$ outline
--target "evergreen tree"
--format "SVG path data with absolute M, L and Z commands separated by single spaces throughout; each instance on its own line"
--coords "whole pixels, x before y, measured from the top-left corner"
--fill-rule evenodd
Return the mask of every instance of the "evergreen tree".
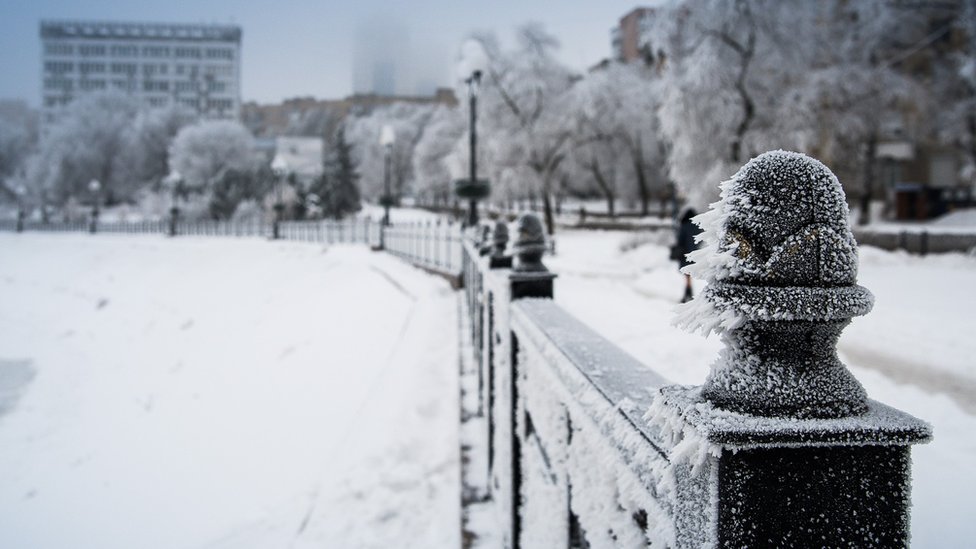
M 334 148 L 326 157 L 323 174 L 316 183 L 313 191 L 321 198 L 321 205 L 325 213 L 339 219 L 344 215 L 358 211 L 361 207 L 358 183 L 359 176 L 352 156 L 351 145 L 346 141 L 344 128 L 340 128 L 337 133 Z

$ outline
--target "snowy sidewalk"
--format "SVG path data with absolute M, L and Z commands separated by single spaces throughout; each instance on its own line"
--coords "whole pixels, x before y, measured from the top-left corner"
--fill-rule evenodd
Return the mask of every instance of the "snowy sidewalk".
M 446 282 L 364 248 L 246 240 L 74 235 L 0 234 L 0 543 L 0 547 L 101 548 L 455 547 L 459 544 L 456 301 Z

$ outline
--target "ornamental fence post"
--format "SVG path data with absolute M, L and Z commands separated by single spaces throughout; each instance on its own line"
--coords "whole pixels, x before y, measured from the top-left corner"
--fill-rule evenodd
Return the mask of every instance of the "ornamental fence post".
M 702 387 L 666 386 L 659 388 L 647 419 L 669 437 L 673 448 L 694 443 L 699 450 L 691 457 L 671 456 L 673 467 L 705 484 L 698 495 L 680 503 L 690 509 L 675 516 L 677 546 L 800 546 L 903 547 L 909 543 L 910 446 L 930 439 L 932 428 L 918 419 L 868 399 L 865 390 L 837 356 L 836 342 L 853 317 L 868 313 L 874 301 L 869 291 L 857 283 L 857 246 L 850 229 L 846 199 L 838 179 L 819 161 L 798 153 L 772 151 L 754 158 L 721 187 L 721 200 L 695 220 L 703 227 L 703 247 L 689 255 L 691 274 L 708 282 L 702 292 L 679 310 L 679 324 L 693 330 L 719 333 L 726 346 Z M 702 528 L 702 513 L 715 517 L 711 528 Z

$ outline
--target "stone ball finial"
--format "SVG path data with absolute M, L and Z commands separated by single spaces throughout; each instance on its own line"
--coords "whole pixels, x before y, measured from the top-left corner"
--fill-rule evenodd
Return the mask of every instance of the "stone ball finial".
M 545 240 L 545 234 L 542 223 L 538 216 L 532 213 L 522 213 L 516 221 L 516 239 L 513 245 L 516 260 L 513 270 L 519 272 L 543 272 L 547 271 L 546 267 L 542 264 L 541 259 L 546 249 Z
M 708 283 L 705 289 L 679 312 L 679 323 L 689 328 L 720 332 L 727 345 L 702 389 L 702 396 L 720 408 L 756 415 L 794 417 L 844 417 L 866 411 L 866 392 L 836 356 L 836 341 L 852 317 L 868 313 L 874 300 L 869 291 L 856 284 L 857 250 L 849 225 L 847 204 L 841 185 L 832 172 L 819 161 L 799 153 L 772 150 L 753 159 L 721 186 L 721 200 L 696 220 L 703 228 L 703 247 L 688 256 L 694 263 L 686 271 Z
M 509 240 L 508 227 L 504 221 L 499 219 L 495 224 L 492 236 L 493 248 L 492 255 L 498 257 L 503 256 Z

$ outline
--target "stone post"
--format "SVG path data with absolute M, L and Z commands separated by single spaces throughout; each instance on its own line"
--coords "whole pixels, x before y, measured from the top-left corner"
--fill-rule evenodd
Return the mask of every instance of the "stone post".
M 512 268 L 512 257 L 505 255 L 506 248 L 509 240 L 508 227 L 504 220 L 500 219 L 496 221 L 492 236 L 492 249 L 489 258 L 489 269 L 506 268 Z
M 520 215 L 516 222 L 516 239 L 513 246 L 515 256 L 513 269 L 510 275 L 511 295 L 512 299 L 530 297 L 553 298 L 553 281 L 556 275 L 549 272 L 541 260 L 546 248 L 545 234 L 541 220 L 536 214 L 528 212 Z
M 754 158 L 723 186 L 720 202 L 698 219 L 704 230 L 703 248 L 691 254 L 691 274 L 708 282 L 697 298 L 680 309 L 678 322 L 688 328 L 719 333 L 726 345 L 702 387 L 666 386 L 659 391 L 661 408 L 647 418 L 665 424 L 663 417 L 678 418 L 702 439 L 700 462 L 693 466 L 709 486 L 700 501 L 716 519 L 714 546 L 798 546 L 904 547 L 909 541 L 910 445 L 928 440 L 932 429 L 920 420 L 868 399 L 865 390 L 836 355 L 837 338 L 853 317 L 867 313 L 874 303 L 871 293 L 857 284 L 857 248 L 849 226 L 847 204 L 840 183 L 825 165 L 802 154 L 775 150 Z M 678 517 L 679 539 L 693 530 L 699 516 Z M 700 532 L 684 542 L 701 542 Z
M 483 256 L 488 255 L 492 248 L 491 241 L 491 233 L 492 229 L 489 224 L 486 223 L 481 225 L 481 233 L 478 247 L 479 251 L 479 255 Z

